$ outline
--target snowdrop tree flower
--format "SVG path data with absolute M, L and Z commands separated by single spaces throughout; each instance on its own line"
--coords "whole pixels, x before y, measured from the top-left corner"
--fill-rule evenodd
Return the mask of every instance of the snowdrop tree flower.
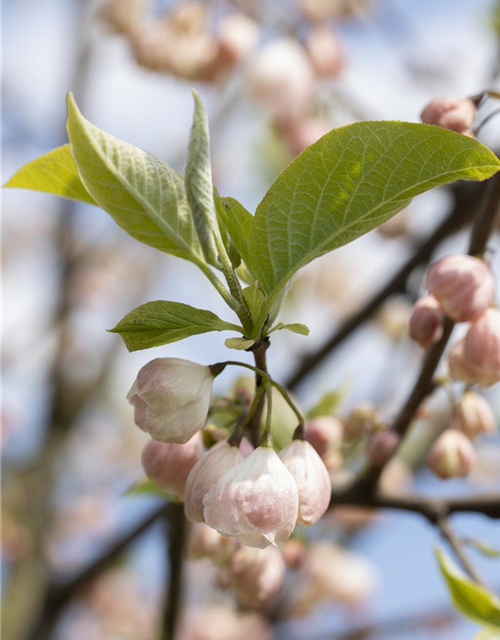
M 258 447 L 248 458 L 225 473 L 204 497 L 204 517 L 206 523 L 224 535 L 237 537 L 242 543 L 252 547 L 264 548 L 271 544 L 276 544 L 287 539 L 294 530 L 298 514 L 298 489 L 295 480 L 272 448 L 268 447 Z
M 500 310 L 494 308 L 490 308 L 475 322 L 471 326 L 465 338 L 464 347 L 464 357 L 467 364 L 474 374 L 477 382 L 481 387 L 488 387 L 500 381 Z
M 245 456 L 249 455 L 251 446 L 247 440 L 243 439 L 239 447 L 231 445 L 225 440 L 215 445 L 199 460 L 190 473 L 186 482 L 184 504 L 186 517 L 191 521 L 197 523 L 204 522 L 203 507 L 203 499 L 211 487 L 229 470 L 244 460 Z
M 430 451 L 427 459 L 429 468 L 437 475 L 444 479 L 467 476 L 471 471 L 475 461 L 475 452 L 472 444 L 469 439 L 463 432 L 456 429 L 447 429 L 435 442 Z
M 468 437 L 472 439 L 483 433 L 491 433 L 495 431 L 496 427 L 496 421 L 491 407 L 486 399 L 475 391 L 469 390 L 464 393 L 457 405 L 457 410 L 454 422 L 455 427 L 462 430 Z
M 174 444 L 159 442 L 151 439 L 145 446 L 142 452 L 142 464 L 147 477 L 155 482 L 162 489 L 173 496 L 183 499 L 186 480 L 195 464 L 203 455 L 204 451 L 203 440 L 200 432 L 197 432 L 186 444 Z
M 311 525 L 316 523 L 325 513 L 329 505 L 332 488 L 329 473 L 323 461 L 309 442 L 300 439 L 296 439 L 280 452 L 279 456 L 297 484 L 299 496 L 299 504 L 297 524 Z
M 214 375 L 209 367 L 178 358 L 159 358 L 147 363 L 140 371 L 126 398 L 134 408 L 134 417 L 136 425 L 145 432 L 149 433 L 154 440 L 181 444 L 185 443 L 204 426 L 210 405 Z
M 461 339 L 453 345 L 448 354 L 447 360 L 450 377 L 454 380 L 458 380 L 472 384 L 476 383 L 476 375 L 466 360 L 464 351 L 465 339 Z
M 425 348 L 438 341 L 442 337 L 444 316 L 437 299 L 430 294 L 419 299 L 414 305 L 410 319 L 409 328 L 411 338 Z

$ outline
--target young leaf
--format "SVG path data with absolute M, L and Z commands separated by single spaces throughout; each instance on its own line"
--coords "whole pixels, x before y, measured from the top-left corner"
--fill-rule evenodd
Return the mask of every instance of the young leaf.
M 265 297 L 260 288 L 258 282 L 254 282 L 253 284 L 248 286 L 243 289 L 243 295 L 248 305 L 251 314 L 253 319 L 257 319 L 259 315 L 265 300 Z
M 322 416 L 334 416 L 338 414 L 338 411 L 346 395 L 346 389 L 344 385 L 342 388 L 337 390 L 327 391 L 316 404 L 308 411 L 307 416 L 310 419 Z
M 129 496 L 148 495 L 165 498 L 170 500 L 177 501 L 171 496 L 170 496 L 157 485 L 154 481 L 147 478 L 139 480 L 132 485 L 124 492 L 123 496 Z
M 480 624 L 500 631 L 500 600 L 486 589 L 469 579 L 453 564 L 449 558 L 438 549 L 436 549 L 436 553 L 439 563 L 441 571 L 445 579 L 454 605 L 463 615 Z
M 215 210 L 212 179 L 209 132 L 207 115 L 202 101 L 197 92 L 193 90 L 195 108 L 192 125 L 185 168 L 185 184 L 188 201 L 191 209 L 196 230 L 205 258 L 209 264 L 218 265 L 218 255 L 215 237 L 221 238 Z
M 101 130 L 85 119 L 78 109 L 73 97 L 68 94 L 68 118 L 67 127 L 71 145 L 71 150 L 83 184 L 97 203 L 112 216 L 119 226 L 136 239 L 159 250 L 187 259 L 201 259 L 201 252 L 194 228 L 190 209 L 186 197 L 182 178 L 160 159 Z
M 255 344 L 255 340 L 249 340 L 244 338 L 240 338 L 236 337 L 237 338 L 229 338 L 225 340 L 225 346 L 230 349 L 241 350 L 245 350 L 251 347 Z
M 491 151 L 473 139 L 435 126 L 400 122 L 362 122 L 334 130 L 309 147 L 289 164 L 271 187 L 258 207 L 254 218 L 248 243 L 252 268 L 271 303 L 275 296 L 296 271 L 314 259 L 355 239 L 381 224 L 408 205 L 413 197 L 434 187 L 461 179 L 482 180 L 499 171 L 500 162 Z
M 241 332 L 241 328 L 236 325 L 223 321 L 211 311 L 198 309 L 182 303 L 163 301 L 153 301 L 140 306 L 128 314 L 110 331 L 121 335 L 129 351 L 133 351 L 150 348 L 175 342 L 191 336 L 214 331 L 224 331 L 228 330 Z
M 235 199 L 230 197 L 222 197 L 216 194 L 217 213 L 229 235 L 230 238 L 236 249 L 248 268 L 251 270 L 251 266 L 249 244 L 250 231 L 253 220 L 252 214 Z
M 286 324 L 282 323 L 279 323 L 273 327 L 269 332 L 269 334 L 275 331 L 282 330 L 287 330 L 301 335 L 305 335 L 305 336 L 309 335 L 310 330 L 305 324 L 297 323 Z
M 467 538 L 464 542 L 470 546 L 474 547 L 478 551 L 482 554 L 488 557 L 500 557 L 500 549 L 492 546 L 480 540 L 472 538 Z
M 65 145 L 55 149 L 44 155 L 26 164 L 3 185 L 7 188 L 20 188 L 43 192 L 95 205 L 97 204 L 88 192 L 80 179 L 69 145 Z

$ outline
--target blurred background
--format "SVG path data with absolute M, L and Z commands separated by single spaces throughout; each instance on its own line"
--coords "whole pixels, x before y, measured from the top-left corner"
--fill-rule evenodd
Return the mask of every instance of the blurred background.
M 436 95 L 467 96 L 497 85 L 500 66 L 500 4 L 490 0 L 244 0 L 180 1 L 3 0 L 3 182 L 26 162 L 65 142 L 65 92 L 72 90 L 85 116 L 104 130 L 156 154 L 182 173 L 192 113 L 191 86 L 199 91 L 208 109 L 211 125 L 214 180 L 221 194 L 236 197 L 252 212 L 276 176 L 296 154 L 332 128 L 361 120 L 382 119 L 418 121 L 421 109 Z M 209 334 L 147 352 L 128 354 L 118 335 L 107 333 L 128 311 L 149 300 L 168 299 L 210 309 L 231 321 L 230 313 L 193 266 L 132 241 L 103 211 L 42 194 L 4 190 L 4 273 L 2 574 L 4 639 L 111 640 L 154 640 L 159 637 L 169 566 L 161 497 L 126 492 L 143 477 L 139 456 L 146 437 L 135 426 L 125 396 L 140 367 L 155 356 L 177 356 L 209 364 L 229 357 L 220 334 Z M 354 585 L 348 597 L 341 594 L 307 606 L 293 605 L 301 574 L 287 577 L 286 602 L 274 616 L 242 613 L 237 632 L 255 637 L 348 639 L 369 638 L 468 640 L 476 628 L 453 612 L 432 551 L 439 534 L 419 516 L 335 509 L 308 536 L 343 545 L 358 556 L 364 570 L 338 574 Z M 268 361 L 271 373 L 283 383 L 386 283 L 454 210 L 458 218 L 426 258 L 466 250 L 469 216 L 481 189 L 469 185 L 425 194 L 380 229 L 306 267 L 295 280 L 281 318 L 310 326 L 309 338 L 282 332 L 275 334 Z M 423 263 L 363 323 L 294 385 L 294 394 L 306 411 L 332 390 L 341 398 L 334 411 L 343 416 L 362 403 L 373 403 L 386 421 L 396 412 L 414 380 L 422 353 L 406 336 L 410 306 L 422 291 Z M 438 394 L 414 428 L 405 466 L 387 480 L 388 487 L 445 496 L 500 488 L 500 438 L 492 434 L 475 442 L 479 461 L 468 480 L 440 481 L 421 465 L 422 444 L 444 428 L 449 409 L 446 394 Z M 229 617 L 235 609 L 232 594 L 217 586 L 211 564 L 185 562 L 184 615 L 179 640 L 234 639 Z M 463 515 L 453 519 L 460 534 L 500 544 L 499 525 L 481 516 Z M 493 588 L 500 588 L 500 560 L 474 555 L 474 560 Z M 500 120 L 493 118 L 481 129 L 479 140 L 500 151 Z M 216 394 L 228 394 L 239 372 L 227 372 L 217 379 Z M 499 276 L 498 236 L 490 241 L 493 270 Z M 495 387 L 487 395 L 498 415 L 500 398 Z M 88 575 L 84 568 L 109 554 L 109 558 Z M 65 586 L 82 578 L 70 593 Z M 133 543 L 120 547 L 130 533 Z

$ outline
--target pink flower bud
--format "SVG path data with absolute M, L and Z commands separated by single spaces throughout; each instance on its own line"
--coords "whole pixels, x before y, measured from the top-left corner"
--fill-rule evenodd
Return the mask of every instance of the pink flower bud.
M 210 558 L 215 564 L 219 566 L 227 562 L 236 549 L 237 542 L 233 539 L 221 536 L 218 532 L 204 524 L 200 523 L 195 525 L 190 532 L 187 547 L 187 556 L 189 560 L 198 560 L 204 558 Z
M 145 365 L 139 372 L 136 380 L 127 395 L 127 399 L 134 408 L 134 417 L 136 425 L 145 432 L 149 433 L 154 440 L 180 444 L 185 443 L 198 431 L 203 427 L 207 417 L 210 403 L 214 376 L 209 367 L 178 358 L 158 358 Z
M 399 446 L 400 438 L 398 434 L 392 431 L 383 431 L 375 434 L 369 440 L 367 447 L 367 453 L 369 458 L 372 463 L 378 466 L 383 466 L 393 455 Z
M 425 348 L 439 341 L 443 332 L 443 327 L 444 315 L 436 298 L 432 295 L 428 295 L 419 299 L 414 306 L 411 314 L 409 326 L 410 334 L 411 338 Z
M 457 405 L 457 409 L 454 421 L 454 427 L 461 430 L 471 439 L 481 434 L 494 432 L 496 428 L 496 420 L 490 405 L 486 399 L 474 391 L 469 390 L 464 393 Z
M 280 452 L 279 456 L 297 484 L 299 495 L 299 506 L 297 524 L 304 524 L 308 526 L 316 523 L 326 511 L 330 501 L 332 488 L 329 474 L 323 461 L 309 442 L 297 439 L 287 446 Z
M 491 304 L 494 292 L 494 281 L 488 265 L 483 261 L 471 256 L 461 255 L 456 255 L 443 258 L 430 267 L 426 276 L 426 285 L 429 291 L 439 302 L 445 314 L 457 322 L 469 322 L 478 319 L 487 309 Z
M 258 609 L 271 604 L 276 598 L 283 586 L 285 575 L 285 563 L 279 550 L 275 547 L 268 547 L 264 549 L 258 549 L 242 546 L 234 554 L 229 562 L 229 569 L 233 589 L 240 603 L 251 608 Z
M 303 566 L 306 555 L 306 549 L 304 543 L 298 539 L 290 538 L 289 540 L 285 541 L 281 549 L 283 559 L 287 567 L 292 570 L 298 570 Z
M 337 450 L 341 447 L 343 432 L 343 426 L 341 421 L 334 417 L 328 416 L 323 416 L 307 420 L 304 426 L 306 439 L 314 448 L 322 458 L 330 450 Z
M 453 345 L 448 355 L 448 366 L 450 375 L 452 379 L 462 381 L 471 384 L 476 382 L 476 375 L 467 362 L 464 353 L 465 339 L 462 339 Z
M 155 482 L 158 486 L 169 494 L 183 500 L 184 490 L 187 478 L 195 464 L 203 456 L 204 450 L 201 433 L 197 432 L 186 444 L 171 444 L 150 440 L 145 446 L 142 452 L 142 464 L 147 477 Z
M 298 513 L 298 490 L 296 482 L 272 448 L 259 446 L 248 458 L 225 473 L 204 497 L 204 515 L 206 523 L 219 531 L 222 535 L 235 536 L 246 545 L 261 548 L 286 540 L 294 530 Z
M 237 13 L 224 17 L 220 22 L 217 36 L 219 47 L 219 57 L 222 64 L 231 66 L 239 62 L 255 49 L 258 43 L 260 34 L 259 24 L 243 13 Z
M 448 429 L 440 435 L 431 448 L 428 458 L 428 466 L 435 474 L 444 479 L 456 477 L 465 477 L 470 473 L 475 461 L 475 451 L 468 437 L 462 432 L 455 429 Z
M 319 77 L 330 77 L 338 75 L 342 68 L 343 64 L 343 58 L 341 48 L 337 39 L 330 28 L 323 26 L 317 26 L 312 29 L 307 38 L 306 43 L 306 49 L 316 72 Z
M 423 123 L 436 125 L 459 133 L 463 133 L 470 129 L 475 118 L 476 112 L 476 108 L 474 104 L 470 99 L 458 98 L 450 96 L 434 98 L 424 109 L 421 114 L 421 119 Z
M 241 462 L 244 458 L 241 448 L 231 445 L 225 440 L 212 447 L 197 463 L 193 468 L 188 477 L 185 488 L 185 492 L 184 505 L 186 517 L 193 522 L 204 522 L 203 509 L 203 500 L 206 494 L 209 490 L 227 471 Z
M 466 336 L 464 346 L 464 356 L 467 364 L 474 373 L 478 384 L 483 387 L 491 386 L 500 380 L 500 310 L 494 308 L 490 308 L 471 326 Z

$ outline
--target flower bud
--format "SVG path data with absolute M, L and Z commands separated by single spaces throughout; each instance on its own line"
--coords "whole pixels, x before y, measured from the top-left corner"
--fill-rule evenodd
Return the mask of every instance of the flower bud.
M 259 24 L 243 13 L 237 13 L 224 17 L 220 22 L 217 36 L 219 47 L 219 63 L 224 65 L 233 66 L 239 62 L 255 49 L 258 43 L 260 32 Z
M 187 547 L 187 556 L 189 560 L 198 560 L 204 558 L 210 558 L 218 567 L 227 562 L 236 549 L 237 542 L 233 539 L 221 536 L 218 532 L 204 524 L 200 523 L 193 526 L 190 532 Z
M 314 85 L 314 72 L 310 61 L 301 45 L 291 38 L 276 39 L 262 47 L 254 56 L 250 62 L 246 79 L 246 84 L 249 95 L 256 101 L 268 108 L 274 117 L 301 117 L 311 104 Z
M 143 366 L 126 398 L 134 408 L 134 417 L 136 425 L 145 432 L 149 433 L 154 440 L 180 444 L 185 443 L 198 431 L 203 427 L 208 414 L 214 377 L 209 367 L 178 358 L 158 358 Z
M 275 547 L 268 547 L 264 549 L 258 549 L 242 546 L 234 554 L 229 562 L 229 571 L 231 575 L 231 583 L 238 600 L 243 605 L 256 609 L 272 604 L 283 587 L 285 575 L 285 564 L 280 551 Z
M 332 488 L 329 474 L 323 461 L 309 442 L 300 439 L 296 439 L 281 451 L 279 456 L 297 484 L 299 496 L 299 506 L 297 524 L 303 524 L 307 526 L 314 524 L 321 518 L 326 511 L 330 501 Z
M 204 515 L 206 523 L 219 531 L 222 535 L 235 536 L 246 545 L 261 548 L 286 540 L 294 530 L 298 512 L 298 490 L 296 482 L 272 448 L 259 446 L 248 458 L 225 473 L 217 483 L 209 490 L 204 499 Z
M 341 447 L 343 432 L 343 426 L 341 421 L 335 417 L 327 416 L 320 416 L 306 421 L 304 428 L 306 440 L 310 443 L 321 457 L 328 453 L 331 450 L 337 450 Z
M 142 464 L 147 477 L 155 482 L 158 486 L 169 494 L 182 500 L 184 496 L 184 490 L 187 478 L 195 464 L 203 456 L 204 450 L 201 433 L 197 432 L 186 444 L 174 444 L 159 442 L 151 439 L 145 446 L 142 452 Z
M 476 112 L 476 108 L 471 99 L 458 98 L 450 96 L 434 98 L 424 109 L 421 114 L 421 119 L 423 123 L 436 125 L 459 133 L 463 133 L 470 129 L 475 118 Z
M 469 322 L 478 319 L 488 308 L 491 304 L 494 292 L 494 281 L 488 265 L 483 261 L 471 256 L 463 255 L 456 255 L 443 258 L 430 267 L 426 276 L 426 285 L 429 291 L 439 302 L 444 313 L 457 322 Z
M 302 541 L 295 538 L 290 538 L 289 540 L 285 541 L 281 549 L 282 557 L 287 567 L 292 570 L 298 570 L 303 566 L 306 555 L 306 549 L 304 544 Z
M 306 49 L 314 68 L 319 77 L 330 77 L 338 75 L 343 65 L 343 58 L 341 49 L 338 40 L 333 33 L 331 29 L 325 26 L 316 26 L 310 32 L 305 42 Z
M 380 423 L 380 419 L 377 408 L 372 403 L 361 403 L 353 408 L 345 421 L 344 432 L 346 441 L 353 442 L 367 435 L 373 431 L 374 427 Z
M 373 435 L 368 442 L 367 449 L 367 455 L 372 463 L 377 466 L 383 466 L 393 455 L 399 446 L 400 438 L 398 434 L 392 431 L 382 431 Z
M 474 391 L 469 390 L 464 393 L 457 405 L 457 409 L 454 421 L 454 427 L 461 430 L 471 439 L 481 434 L 494 432 L 496 428 L 496 420 L 490 405 L 486 399 Z
M 428 295 L 419 299 L 414 306 L 412 312 L 410 319 L 409 328 L 411 338 L 425 348 L 439 341 L 443 332 L 443 327 L 444 317 L 438 301 L 433 295 Z
M 464 353 L 465 339 L 462 339 L 455 343 L 448 354 L 448 367 L 450 375 L 453 380 L 459 380 L 471 384 L 476 382 L 476 377 L 474 372 L 467 362 Z
M 465 477 L 470 473 L 475 461 L 475 451 L 468 437 L 462 432 L 455 429 L 448 429 L 440 435 L 431 448 L 428 458 L 428 466 L 435 474 L 444 479 L 456 477 Z
M 212 447 L 197 463 L 193 468 L 188 477 L 185 488 L 185 492 L 184 505 L 186 517 L 193 522 L 204 522 L 203 509 L 203 500 L 206 494 L 213 485 L 230 469 L 240 463 L 244 459 L 244 455 L 240 447 L 233 446 L 225 440 Z
M 466 336 L 464 344 L 464 356 L 467 364 L 475 375 L 476 380 L 479 385 L 483 387 L 491 386 L 500 380 L 500 310 L 494 308 L 490 308 L 471 326 Z

